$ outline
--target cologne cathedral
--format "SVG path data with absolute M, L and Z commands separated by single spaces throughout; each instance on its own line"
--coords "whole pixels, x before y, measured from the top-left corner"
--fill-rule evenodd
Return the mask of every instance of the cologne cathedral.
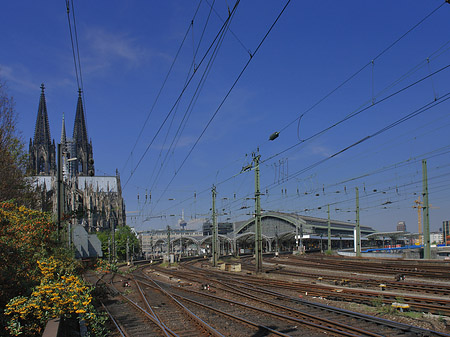
M 62 154 L 61 163 L 64 197 L 64 215 L 74 225 L 81 224 L 89 233 L 125 225 L 126 221 L 125 210 L 125 205 L 123 200 L 119 175 L 117 171 L 115 176 L 96 176 L 95 173 L 92 142 L 88 137 L 81 90 L 79 90 L 72 139 L 67 139 L 64 115 L 62 117 L 62 123 L 60 145 Z M 41 209 L 56 213 L 57 201 L 57 147 L 51 137 L 44 88 L 42 84 L 34 135 L 29 144 L 29 171 L 41 195 Z

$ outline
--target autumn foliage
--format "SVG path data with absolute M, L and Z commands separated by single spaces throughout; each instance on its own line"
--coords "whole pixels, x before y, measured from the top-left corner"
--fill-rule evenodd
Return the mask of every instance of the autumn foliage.
M 0 202 L 0 259 L 2 262 L 0 266 L 0 303 L 2 309 L 8 300 L 12 297 L 20 295 L 27 295 L 30 288 L 38 282 L 38 271 L 36 262 L 40 256 L 44 255 L 55 246 L 52 236 L 56 226 L 51 222 L 50 215 L 42 212 L 29 209 L 23 206 L 18 206 L 10 202 Z
M 51 220 L 49 214 L 29 209 L 23 206 L 18 206 L 10 202 L 0 202 L 0 285 L 0 312 L 4 312 L 1 318 L 2 326 L 7 328 L 0 331 L 0 335 L 27 336 L 33 336 L 40 335 L 49 319 L 63 317 L 63 318 L 76 317 L 85 321 L 89 326 L 90 336 L 104 336 L 104 317 L 97 314 L 92 304 L 91 287 L 85 284 L 79 275 L 78 265 L 70 256 L 67 251 L 60 248 L 55 241 L 56 226 Z

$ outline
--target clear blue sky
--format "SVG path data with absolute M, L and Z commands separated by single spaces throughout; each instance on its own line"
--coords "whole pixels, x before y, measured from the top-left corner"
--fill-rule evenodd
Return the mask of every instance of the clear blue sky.
M 176 225 L 183 210 L 186 220 L 209 216 L 211 205 L 211 186 L 216 183 L 218 195 L 219 221 L 246 219 L 253 208 L 254 179 L 253 171 L 239 175 L 242 167 L 251 163 L 251 154 L 259 148 L 261 156 L 262 209 L 292 212 L 326 218 L 326 205 L 330 204 L 332 219 L 355 221 L 355 187 L 360 187 L 361 223 L 381 231 L 394 230 L 398 221 L 406 221 L 408 231 L 417 231 L 417 212 L 412 207 L 422 189 L 422 159 L 428 159 L 430 201 L 436 209 L 431 210 L 431 230 L 438 230 L 443 220 L 450 219 L 450 165 L 449 152 L 450 100 L 446 102 L 450 88 L 450 63 L 450 5 L 441 0 L 417 1 L 291 1 L 258 50 L 260 43 L 284 6 L 285 1 L 242 1 L 236 8 L 223 35 L 219 34 L 233 1 L 112 1 L 105 2 L 74 1 L 89 136 L 93 144 L 96 173 L 112 175 L 119 169 L 128 214 L 128 224 L 140 230 Z M 47 105 L 52 136 L 57 142 L 60 138 L 62 113 L 65 113 L 67 133 L 72 133 L 77 97 L 77 88 L 65 2 L 10 1 L 3 3 L 0 15 L 1 42 L 0 55 L 0 79 L 6 81 L 20 117 L 19 124 L 26 146 L 33 135 L 40 93 L 40 84 L 45 82 Z M 381 133 L 377 132 L 428 104 L 429 109 Z M 309 138 L 360 109 L 365 110 L 316 137 Z M 252 54 L 251 61 L 229 95 L 224 99 Z M 360 143 L 318 165 L 314 165 L 363 139 Z M 272 142 L 267 139 L 274 131 L 280 131 L 280 137 Z M 411 29 L 435 9 L 436 11 L 416 27 Z M 331 92 L 348 79 L 346 83 L 322 101 Z M 170 68 L 181 45 L 179 53 L 170 73 Z M 164 88 L 157 96 L 169 72 Z M 195 62 L 195 75 L 190 66 Z

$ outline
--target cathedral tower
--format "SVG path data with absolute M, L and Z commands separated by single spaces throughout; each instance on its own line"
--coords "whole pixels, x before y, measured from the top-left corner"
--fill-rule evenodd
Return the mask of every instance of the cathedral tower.
M 44 90 L 45 88 L 43 83 L 41 86 L 41 93 L 35 129 L 34 140 L 30 138 L 29 151 L 29 168 L 32 174 L 39 175 L 50 175 L 55 173 L 56 169 L 55 141 L 51 142 L 51 138 Z
M 81 93 L 81 88 L 79 91 L 76 113 L 73 132 L 73 144 L 74 152 L 71 157 L 77 157 L 75 168 L 75 173 L 81 175 L 86 175 L 94 176 L 95 174 L 92 145 L 92 142 L 88 141 L 87 131 L 86 126 L 82 100 Z

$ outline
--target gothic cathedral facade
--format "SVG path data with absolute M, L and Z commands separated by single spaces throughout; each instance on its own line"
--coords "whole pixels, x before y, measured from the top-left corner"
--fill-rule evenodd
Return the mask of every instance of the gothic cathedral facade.
M 88 137 L 81 90 L 79 90 L 72 139 L 68 139 L 66 135 L 65 120 L 63 114 L 60 144 L 62 153 L 61 162 L 64 196 L 64 212 L 73 224 L 82 224 L 89 233 L 126 225 L 125 206 L 122 196 L 120 177 L 117 171 L 115 176 L 95 176 L 92 141 Z M 56 213 L 57 201 L 56 195 L 57 185 L 57 147 L 51 137 L 44 88 L 42 83 L 34 136 L 29 145 L 29 172 L 32 177 L 37 188 L 41 191 L 42 199 L 42 205 L 50 204 L 49 208 Z

